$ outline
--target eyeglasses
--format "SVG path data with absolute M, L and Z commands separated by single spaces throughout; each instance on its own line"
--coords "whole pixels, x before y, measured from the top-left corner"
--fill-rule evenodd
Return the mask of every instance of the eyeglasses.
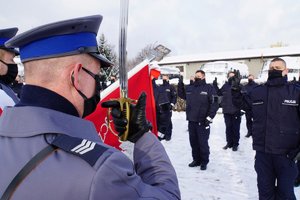
M 87 69 L 83 67 L 82 68 L 83 70 L 92 77 L 93 77 L 96 83 L 96 90 L 99 91 L 101 90 L 101 86 L 100 75 L 95 74 L 90 71 Z

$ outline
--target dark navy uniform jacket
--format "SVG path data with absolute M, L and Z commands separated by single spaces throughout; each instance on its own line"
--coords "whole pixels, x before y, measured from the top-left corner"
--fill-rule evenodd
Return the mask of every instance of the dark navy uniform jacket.
M 134 158 L 133 162 L 121 152 L 104 144 L 99 137 L 93 123 L 78 117 L 77 111 L 69 101 L 55 93 L 40 87 L 25 85 L 21 95 L 21 102 L 15 107 L 6 107 L 0 119 L 0 158 L 1 162 L 0 169 L 0 194 L 2 194 L 13 178 L 31 158 L 61 135 L 65 138 L 70 138 L 82 141 L 69 152 L 60 149 L 49 156 L 42 162 L 26 177 L 13 194 L 12 199 L 49 200 L 57 199 L 88 200 L 105 199 L 109 200 L 130 199 L 181 199 L 176 174 L 163 147 L 155 136 L 151 133 L 145 133 L 134 145 Z M 94 158 L 93 162 L 86 157 Z
M 157 104 L 160 106 L 163 106 L 164 104 L 171 105 L 169 104 L 173 104 L 175 105 L 177 101 L 177 94 L 175 89 L 174 86 L 173 86 L 168 83 L 163 83 L 162 85 L 158 86 L 157 90 L 158 90 Z
M 155 103 L 156 107 L 156 111 L 159 111 L 158 99 L 159 97 L 159 86 L 156 84 L 155 79 L 152 79 L 152 85 L 154 96 Z
M 244 93 L 244 95 L 248 94 L 257 86 L 259 85 L 255 82 L 253 80 L 252 82 L 248 82 L 247 84 L 242 87 L 242 93 Z M 249 111 L 248 109 L 247 113 L 250 117 L 252 115 L 250 109 Z
M 243 87 L 243 91 L 247 93 L 248 91 L 248 93 L 252 91 L 254 87 L 256 87 L 258 84 L 256 82 L 252 81 L 253 82 L 249 82 Z
M 230 82 L 225 82 L 225 84 L 217 91 L 219 96 L 222 96 L 221 106 L 224 114 L 235 114 L 240 115 L 240 108 L 233 104 L 233 97 L 231 91 L 231 84 L 228 83 Z
M 205 80 L 201 80 L 203 81 L 196 82 L 192 85 L 187 85 L 185 88 L 183 82 L 179 82 L 178 85 L 178 96 L 181 98 L 186 100 L 186 111 L 187 119 L 188 121 L 204 123 L 206 118 L 207 117 L 214 118 L 218 109 L 218 103 L 216 99 L 216 92 L 212 85 L 208 84 L 206 84 Z
M 291 83 L 287 83 L 286 78 L 276 78 L 267 81 L 265 84 L 256 86 L 250 93 L 248 97 L 246 95 L 246 106 L 252 110 L 253 116 L 253 149 L 262 152 L 276 154 L 286 154 L 300 146 L 300 108 L 299 104 L 300 98 L 300 88 Z

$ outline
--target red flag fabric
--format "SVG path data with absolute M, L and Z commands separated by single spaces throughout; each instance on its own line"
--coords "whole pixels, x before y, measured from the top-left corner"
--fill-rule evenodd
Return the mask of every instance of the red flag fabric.
M 129 98 L 137 100 L 142 92 L 145 92 L 147 95 L 146 110 L 146 114 L 147 120 L 151 122 L 153 127 L 152 131 L 156 136 L 157 134 L 156 115 L 154 98 L 152 84 L 150 77 L 149 63 L 148 61 L 144 61 L 128 72 L 128 96 Z M 101 92 L 101 102 L 97 106 L 97 110 L 90 115 L 85 118 L 93 122 L 97 130 L 99 135 L 105 143 L 116 148 L 121 150 L 120 146 L 121 142 L 119 141 L 118 137 L 107 125 L 107 120 L 110 120 L 110 124 L 112 125 L 112 121 L 110 117 L 107 113 L 108 112 L 106 108 L 102 108 L 101 105 L 102 102 L 107 101 L 111 99 L 116 99 L 120 97 L 119 81 L 117 81 Z

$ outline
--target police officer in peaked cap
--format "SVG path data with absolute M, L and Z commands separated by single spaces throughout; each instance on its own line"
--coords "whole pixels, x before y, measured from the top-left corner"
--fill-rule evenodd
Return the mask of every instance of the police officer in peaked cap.
M 102 143 L 92 123 L 82 118 L 94 111 L 100 99 L 99 72 L 101 67 L 108 67 L 112 64 L 98 52 L 96 37 L 102 19 L 100 15 L 91 16 L 57 22 L 41 26 L 17 35 L 5 43 L 7 48 L 19 48 L 21 60 L 25 67 L 26 84 L 21 95 L 20 102 L 13 107 L 6 108 L 0 120 L 0 156 L 2 165 L 0 165 L 0 194 L 7 198 L 36 200 L 45 199 L 106 199 L 110 200 L 129 199 L 180 199 L 180 195 L 176 173 L 163 147 L 155 136 L 149 132 L 150 126 L 145 117 L 146 96 L 142 93 L 136 105 L 131 106 L 131 114 L 130 119 L 139 119 L 127 121 L 122 115 L 117 102 L 113 101 L 104 102 L 103 106 L 112 107 L 112 113 L 116 129 L 121 135 L 126 128 L 127 123 L 131 123 L 128 132 L 128 141 L 135 143 L 134 160 L 130 161 L 123 153 Z M 16 178 L 16 174 L 24 174 L 26 170 L 26 175 L 20 180 Z M 12 122 L 18 120 L 18 125 Z M 18 185 L 13 183 L 21 181 Z
M 14 27 L 12 28 L 1 29 L 0 32 L 0 49 L 10 52 L 14 53 L 18 55 L 18 53 L 19 53 L 17 49 L 13 48 L 9 48 L 5 46 L 5 42 L 7 41 L 16 35 L 18 31 L 18 28 L 16 27 Z
M 5 106 L 12 106 L 20 100 L 18 98 L 13 91 L 9 86 L 15 79 L 18 73 L 18 68 L 17 64 L 15 64 L 13 59 L 18 52 L 17 50 L 13 48 L 9 48 L 5 47 L 4 43 L 11 38 L 17 34 L 18 28 L 9 28 L 5 29 L 1 29 L 0 32 L 0 116 Z

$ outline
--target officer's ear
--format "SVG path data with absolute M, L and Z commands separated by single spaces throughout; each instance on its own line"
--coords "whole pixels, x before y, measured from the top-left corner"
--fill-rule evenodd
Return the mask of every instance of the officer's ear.
M 78 90 L 81 90 L 81 86 L 82 88 L 81 84 L 79 76 L 80 76 L 80 72 L 82 68 L 82 65 L 80 64 L 75 64 L 75 65 L 72 71 L 71 72 L 71 82 L 74 87 Z
M 284 76 L 288 74 L 288 68 L 285 68 L 282 72 L 282 76 Z

